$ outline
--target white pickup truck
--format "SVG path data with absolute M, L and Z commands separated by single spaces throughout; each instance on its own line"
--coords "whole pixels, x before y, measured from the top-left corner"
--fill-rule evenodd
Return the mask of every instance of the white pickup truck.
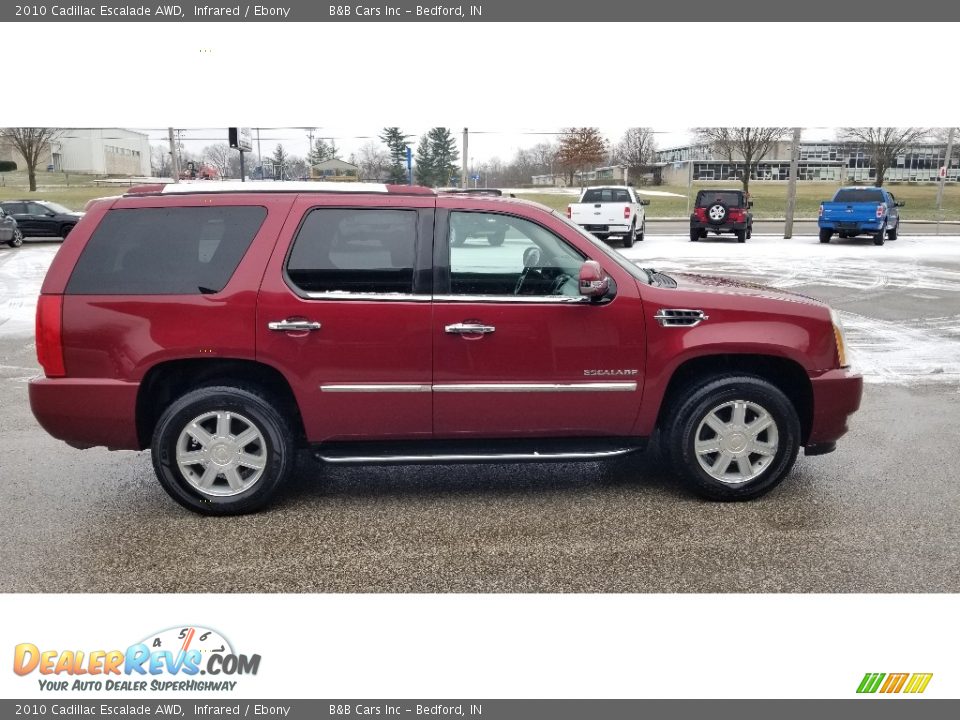
M 644 206 L 649 205 L 649 200 L 641 200 L 632 186 L 598 186 L 585 188 L 578 202 L 567 206 L 567 217 L 601 240 L 605 240 L 611 236 L 620 236 L 623 240 L 623 246 L 628 248 L 633 246 L 634 242 L 643 240 L 645 233 L 645 215 Z

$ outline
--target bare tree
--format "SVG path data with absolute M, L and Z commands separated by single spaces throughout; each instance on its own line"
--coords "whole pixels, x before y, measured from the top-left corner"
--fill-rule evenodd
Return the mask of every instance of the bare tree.
M 204 161 L 216 169 L 221 178 L 228 177 L 230 166 L 230 157 L 233 152 L 226 143 L 219 143 L 204 147 L 202 154 Z
M 655 148 L 655 140 L 653 130 L 647 127 L 629 127 L 620 142 L 615 146 L 613 153 L 614 162 L 627 166 L 631 177 L 638 177 L 645 167 L 651 165 Z
M 607 155 L 607 142 L 596 127 L 572 127 L 566 129 L 560 141 L 560 146 L 557 153 L 557 160 L 559 164 L 568 174 L 571 186 L 574 181 L 575 174 L 584 170 L 588 167 L 600 163 Z
M 15 128 L 0 128 L 0 142 L 5 142 L 10 145 L 22 156 L 27 167 L 29 186 L 30 191 L 36 191 L 36 170 L 44 153 L 50 151 L 50 143 L 58 138 L 63 130 L 56 128 L 31 128 L 27 127 Z
M 391 168 L 391 155 L 384 149 L 382 144 L 371 140 L 360 147 L 356 159 L 363 179 L 380 182 Z
M 693 130 L 699 141 L 709 144 L 714 152 L 724 157 L 730 162 L 743 162 L 745 169 L 740 179 L 744 192 L 748 192 L 751 173 L 755 171 L 758 164 L 771 150 L 777 142 L 786 138 L 792 128 L 778 127 L 700 127 Z
M 863 146 L 865 151 L 870 157 L 876 172 L 874 183 L 875 187 L 881 187 L 884 181 L 886 170 L 895 164 L 897 156 L 903 153 L 908 146 L 924 140 L 930 135 L 927 128 L 912 127 L 904 128 L 882 127 L 847 127 L 840 130 L 840 138 L 849 142 L 857 143 Z
M 289 178 L 296 179 L 305 178 L 309 177 L 310 171 L 309 166 L 304 159 L 298 156 L 289 156 L 286 161 L 286 173 Z
M 156 144 L 151 146 L 151 168 L 153 176 L 158 177 L 172 177 L 172 168 L 169 147 L 161 144 Z

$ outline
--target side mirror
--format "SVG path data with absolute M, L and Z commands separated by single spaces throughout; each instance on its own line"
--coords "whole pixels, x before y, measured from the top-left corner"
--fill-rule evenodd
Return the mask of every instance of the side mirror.
M 748 201 L 747 206 L 748 208 L 752 208 L 754 204 L 752 200 L 750 201 Z
M 591 260 L 587 260 L 581 267 L 579 274 L 579 290 L 581 295 L 590 298 L 600 298 L 606 295 L 609 290 L 609 277 L 604 274 L 603 270 L 598 262 Z
M 52 218 L 56 216 L 56 213 L 47 211 L 44 216 Z
M 639 204 L 643 206 L 649 206 L 651 201 L 647 199 L 643 199 L 639 201 Z
M 896 207 L 901 207 L 905 206 L 905 201 L 898 201 L 894 203 Z

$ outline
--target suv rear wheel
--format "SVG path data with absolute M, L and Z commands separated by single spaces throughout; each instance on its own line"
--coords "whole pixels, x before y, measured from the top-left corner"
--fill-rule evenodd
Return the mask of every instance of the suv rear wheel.
M 745 229 L 743 230 L 736 230 L 735 235 L 738 243 L 745 243 L 747 236 L 747 230 Z
M 268 503 L 277 489 L 289 476 L 295 463 L 294 434 L 269 397 L 253 387 L 213 386 L 198 389 L 181 396 L 168 407 L 157 423 L 151 446 L 154 469 L 162 486 L 173 499 L 188 509 L 206 515 L 231 515 L 257 511 Z
M 782 391 L 761 378 L 746 375 L 718 377 L 689 389 L 672 408 L 663 427 L 663 452 L 685 483 L 697 494 L 712 500 L 731 501 L 752 499 L 766 493 L 781 482 L 794 464 L 799 450 L 800 424 L 796 409 Z
M 690 242 L 697 242 L 701 236 L 699 229 L 693 228 L 690 231 Z

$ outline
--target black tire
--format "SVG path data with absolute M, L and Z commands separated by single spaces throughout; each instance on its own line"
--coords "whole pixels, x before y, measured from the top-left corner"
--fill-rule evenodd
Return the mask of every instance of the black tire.
M 61 227 L 60 232 L 60 238 L 65 239 L 73 229 L 75 225 L 71 224 L 66 224 Z
M 878 246 L 882 246 L 884 243 L 886 233 L 886 229 L 882 229 L 874 235 L 873 239 L 873 243 Z
M 893 241 L 897 240 L 899 227 L 899 219 L 897 223 L 894 227 L 888 229 L 886 235 L 886 240 Z
M 18 248 L 22 246 L 23 242 L 23 235 L 21 230 L 18 227 L 14 232 L 12 239 L 7 244 L 12 248 Z
M 662 427 L 661 452 L 670 462 L 674 470 L 692 491 L 705 498 L 720 501 L 740 501 L 755 498 L 769 491 L 781 482 L 793 466 L 799 450 L 801 428 L 797 411 L 783 392 L 762 378 L 749 375 L 716 376 L 688 386 L 672 402 Z M 740 484 L 732 485 L 710 475 L 701 465 L 694 450 L 698 432 L 704 432 L 700 425 L 711 412 L 737 400 L 755 404 L 770 414 L 773 419 L 778 437 L 777 449 L 768 461 L 763 461 L 761 456 L 747 455 L 747 461 L 763 464 L 757 476 Z M 752 416 L 748 410 L 746 416 L 748 425 Z M 705 463 L 713 457 L 707 454 Z
M 632 224 L 630 230 L 623 238 L 623 247 L 628 248 L 632 247 L 636 241 L 637 233 L 635 224 Z
M 643 241 L 645 238 L 645 218 L 642 224 L 641 223 L 641 228 L 637 236 L 637 241 Z
M 752 224 L 747 227 L 746 238 L 747 239 L 751 239 L 752 237 L 752 229 L 753 231 Z
M 734 234 L 735 234 L 738 243 L 745 243 L 747 236 L 746 230 L 735 230 Z
M 832 233 L 829 229 L 820 229 L 819 234 L 819 239 L 820 243 L 829 243 L 831 239 Z
M 721 202 L 715 202 L 706 207 L 706 212 L 707 222 L 713 225 L 718 226 L 722 225 L 729 215 L 729 210 L 725 204 Z
M 699 229 L 690 229 L 690 242 L 697 242 L 700 237 L 700 233 Z
M 296 461 L 295 436 L 284 416 L 278 411 L 271 397 L 255 387 L 211 386 L 192 391 L 171 402 L 158 421 L 151 443 L 153 465 L 158 479 L 165 490 L 176 502 L 195 512 L 206 515 L 237 515 L 256 511 L 264 507 L 291 473 Z M 265 457 L 262 474 L 249 487 L 234 495 L 216 496 L 202 492 L 188 481 L 176 461 L 177 442 L 184 429 L 196 418 L 213 411 L 223 411 L 240 415 L 259 431 L 266 447 L 258 448 Z M 245 452 L 251 447 L 252 443 L 244 447 Z
M 496 247 L 502 246 L 505 240 L 505 231 L 503 231 L 487 237 L 489 245 Z

